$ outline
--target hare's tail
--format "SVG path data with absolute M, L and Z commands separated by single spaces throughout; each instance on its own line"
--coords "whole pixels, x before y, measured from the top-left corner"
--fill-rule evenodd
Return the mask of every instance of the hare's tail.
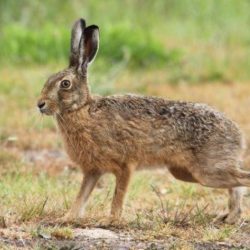
M 239 183 L 243 186 L 250 187 L 250 172 L 239 169 L 237 169 L 234 173 L 234 174 L 236 177 Z

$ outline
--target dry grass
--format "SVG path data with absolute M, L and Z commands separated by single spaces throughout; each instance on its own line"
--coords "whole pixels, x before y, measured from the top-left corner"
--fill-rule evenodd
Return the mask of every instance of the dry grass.
M 60 227 L 55 223 L 56 219 L 64 214 L 72 202 L 80 185 L 81 174 L 70 166 L 67 159 L 58 160 L 51 158 L 43 158 L 39 161 L 27 161 L 26 155 L 30 150 L 34 150 L 38 156 L 42 149 L 51 150 L 62 150 L 62 143 L 55 127 L 50 117 L 41 118 L 34 110 L 36 98 L 49 71 L 48 68 L 35 68 L 31 69 L 4 69 L 0 70 L 2 77 L 0 101 L 1 108 L 0 129 L 0 195 L 1 199 L 0 208 L 0 214 L 4 219 L 8 229 L 0 229 L 0 237 L 19 238 L 36 238 L 39 233 L 49 234 L 56 238 L 67 239 L 72 238 L 72 227 L 77 226 L 87 227 L 100 226 L 99 221 L 109 213 L 110 205 L 114 188 L 114 178 L 110 176 L 105 176 L 91 197 L 87 209 L 86 219 L 69 226 Z M 214 224 L 212 218 L 215 213 L 225 210 L 227 206 L 227 191 L 204 188 L 198 185 L 184 183 L 173 179 L 167 171 L 161 170 L 153 173 L 145 171 L 136 173 L 131 183 L 124 213 L 126 219 L 110 228 L 129 231 L 135 238 L 143 240 L 164 239 L 175 237 L 180 240 L 171 249 L 192 249 L 192 242 L 213 242 L 223 241 L 240 244 L 242 240 L 245 223 L 233 226 Z M 167 76 L 162 72 L 154 72 L 129 74 L 125 72 L 119 75 L 119 82 L 113 79 L 113 92 L 137 92 L 166 97 L 172 99 L 181 99 L 193 101 L 205 102 L 217 107 L 239 123 L 246 135 L 248 145 L 250 141 L 250 118 L 248 114 L 250 103 L 250 85 L 246 83 L 209 83 L 197 85 L 188 85 L 184 83 L 176 86 L 166 84 Z M 250 219 L 250 207 L 249 192 L 244 200 L 244 207 L 243 218 Z M 246 159 L 246 168 L 250 162 L 248 153 Z M 12 229 L 16 227 L 22 228 L 22 232 Z M 99 88 L 98 84 L 94 82 L 94 90 Z M 48 224 L 53 224 L 53 227 L 40 226 Z M 52 64 L 51 68 L 58 68 Z

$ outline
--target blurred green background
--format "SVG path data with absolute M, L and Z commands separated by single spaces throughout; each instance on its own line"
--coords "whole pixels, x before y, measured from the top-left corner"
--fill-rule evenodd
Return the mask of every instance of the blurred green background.
M 249 30 L 250 24 L 250 0 L 159 0 L 155 1 L 149 0 L 125 0 L 121 1 L 113 0 L 102 1 L 98 0 L 58 0 L 50 1 L 24 0 L 20 1 L 12 0 L 0 0 L 0 67 L 58 64 L 67 64 L 69 50 L 70 30 L 73 22 L 80 17 L 84 17 L 88 24 L 99 24 L 101 37 L 99 54 L 94 67 L 96 71 L 104 73 L 113 69 L 126 69 L 130 71 L 153 70 L 162 70 L 166 76 L 166 82 L 173 83 L 183 82 L 194 83 L 217 81 L 223 82 L 240 81 L 248 81 L 250 77 L 250 34 Z

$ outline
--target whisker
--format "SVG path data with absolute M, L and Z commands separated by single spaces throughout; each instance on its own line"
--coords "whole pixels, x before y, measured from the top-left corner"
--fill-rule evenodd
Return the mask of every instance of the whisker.
M 29 132 L 32 128 L 36 127 L 41 124 L 41 121 L 42 117 L 40 111 L 38 114 L 37 109 L 36 111 L 33 107 L 32 109 L 28 110 L 28 117 L 27 119 L 30 124 L 31 122 L 33 126 L 28 128 Z M 39 118 L 41 119 L 38 119 Z

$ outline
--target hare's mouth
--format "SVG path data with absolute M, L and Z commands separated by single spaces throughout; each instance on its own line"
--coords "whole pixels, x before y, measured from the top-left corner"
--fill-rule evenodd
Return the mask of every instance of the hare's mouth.
M 56 112 L 54 108 L 52 107 L 51 107 L 50 103 L 46 100 L 39 100 L 37 104 L 38 110 L 39 108 L 40 113 L 47 115 L 52 115 Z
M 56 112 L 54 112 L 49 109 L 45 109 L 47 108 L 41 110 L 40 108 L 40 112 L 43 114 L 48 115 L 52 115 Z
M 48 108 L 41 108 L 43 109 L 39 109 L 40 113 L 42 114 L 49 115 L 53 115 L 55 112 L 52 110 Z

